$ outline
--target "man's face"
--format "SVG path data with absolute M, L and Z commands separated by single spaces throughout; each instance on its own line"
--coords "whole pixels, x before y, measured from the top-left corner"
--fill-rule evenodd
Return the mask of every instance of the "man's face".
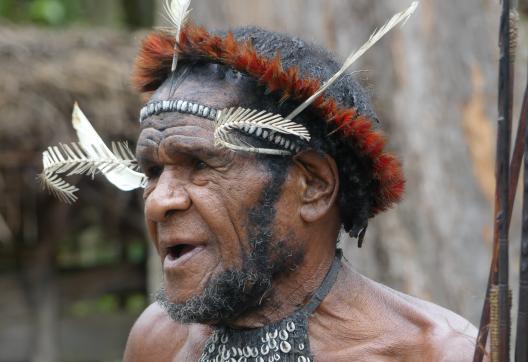
M 270 288 L 272 274 L 282 267 L 300 259 L 299 253 L 292 253 L 286 240 L 276 233 L 274 205 L 279 196 L 283 179 L 277 180 L 272 177 L 268 168 L 252 155 L 215 147 L 213 137 L 214 123 L 209 120 L 186 114 L 168 113 L 146 119 L 138 141 L 137 156 L 141 167 L 150 179 L 144 193 L 145 203 L 145 214 L 148 230 L 162 261 L 165 280 L 163 299 L 177 308 L 174 318 L 186 321 L 211 322 L 215 319 L 231 318 L 241 311 L 233 310 L 237 302 L 247 305 L 248 299 L 261 298 Z M 186 80 L 171 98 L 187 99 L 219 109 L 238 104 L 239 91 L 235 88 L 206 90 L 193 80 Z M 218 299 L 235 297 L 223 304 Z

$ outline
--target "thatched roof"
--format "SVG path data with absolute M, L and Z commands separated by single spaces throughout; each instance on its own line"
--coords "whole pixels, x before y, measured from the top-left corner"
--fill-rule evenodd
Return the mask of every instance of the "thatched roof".
M 129 76 L 136 49 L 134 34 L 117 33 L 113 31 L 76 29 L 64 31 L 54 31 L 32 28 L 0 27 L 0 127 L 0 150 L 4 155 L 40 151 L 50 144 L 75 140 L 70 121 L 73 102 L 77 101 L 88 117 L 105 139 L 134 139 L 137 131 L 137 115 L 140 104 L 139 98 L 130 87 Z M 4 159 L 0 164 L 9 161 Z
M 114 140 L 129 140 L 133 148 L 138 129 L 138 112 L 141 103 L 138 94 L 133 91 L 130 85 L 130 73 L 140 35 L 99 29 L 79 29 L 56 31 L 34 28 L 0 26 L 0 159 L 0 215 L 3 219 L 1 240 L 10 235 L 15 241 L 28 236 L 28 230 L 41 230 L 31 238 L 51 237 L 49 227 L 65 233 L 65 226 L 76 228 L 90 222 L 104 223 L 110 230 L 114 230 L 127 209 L 127 223 L 135 225 L 131 231 L 137 234 L 137 228 L 142 228 L 141 209 L 137 202 L 138 193 L 124 193 L 107 184 L 103 177 L 97 177 L 92 181 L 85 177 L 70 180 L 81 188 L 78 202 L 75 207 L 64 206 L 57 200 L 40 191 L 35 178 L 42 168 L 42 152 L 50 145 L 77 141 L 71 123 L 71 114 L 74 101 L 78 103 L 98 131 L 107 142 Z M 93 216 L 86 219 L 80 215 L 89 211 Z M 114 223 L 110 221 L 109 213 L 115 216 Z M 63 210 L 53 217 L 54 210 Z M 56 216 L 63 214 L 69 217 Z

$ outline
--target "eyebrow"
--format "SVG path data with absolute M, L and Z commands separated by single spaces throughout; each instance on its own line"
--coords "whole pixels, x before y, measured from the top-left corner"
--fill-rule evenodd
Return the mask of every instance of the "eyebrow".
M 164 131 L 155 131 L 141 139 L 137 146 L 137 154 L 138 162 L 151 162 L 158 158 L 157 154 L 159 149 L 162 144 L 168 157 L 172 157 L 177 154 L 184 154 L 189 156 L 207 159 L 222 158 L 227 158 L 227 150 L 220 148 L 214 146 L 213 142 L 202 137 L 192 136 L 181 134 L 175 134 L 163 135 Z
M 171 135 L 163 138 L 162 143 L 167 142 L 166 151 L 169 156 L 173 153 L 182 153 L 190 155 L 197 155 L 208 158 L 217 157 L 221 157 L 225 152 L 225 151 L 214 146 L 214 144 L 201 137 L 183 135 L 180 134 L 176 135 Z

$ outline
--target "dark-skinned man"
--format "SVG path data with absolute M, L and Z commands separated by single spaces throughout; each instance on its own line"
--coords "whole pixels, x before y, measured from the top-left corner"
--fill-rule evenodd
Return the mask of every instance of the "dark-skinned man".
M 325 50 L 289 36 L 250 27 L 237 29 L 230 33 L 210 34 L 204 29 L 189 24 L 183 28 L 176 48 L 170 34 L 151 33 L 143 43 L 136 65 L 135 82 L 140 91 L 153 93 L 141 113 L 141 131 L 137 146 L 137 160 L 149 180 L 144 193 L 147 229 L 163 264 L 164 284 L 155 301 L 140 317 L 131 331 L 125 354 L 125 361 L 456 361 L 471 361 L 476 329 L 463 318 L 436 305 L 400 293 L 360 275 L 342 260 L 337 244 L 341 229 L 362 241 L 369 218 L 392 206 L 401 198 L 404 183 L 398 160 L 386 152 L 376 117 L 362 89 L 350 75 L 343 75 L 305 110 L 291 118 L 287 117 L 340 68 Z M 178 56 L 177 69 L 171 70 L 175 48 Z M 266 115 L 281 116 L 270 122 Z

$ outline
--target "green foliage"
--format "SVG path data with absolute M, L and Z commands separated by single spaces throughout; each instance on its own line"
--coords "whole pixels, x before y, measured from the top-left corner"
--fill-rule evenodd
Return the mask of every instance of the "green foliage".
M 56 25 L 63 24 L 66 19 L 66 10 L 64 4 L 57 0 L 36 0 L 31 3 L 29 10 L 29 14 L 30 18 L 36 22 L 52 25 Z
M 78 6 L 79 1 L 57 0 L 0 0 L 0 17 L 4 18 L 12 22 L 19 23 L 33 23 L 42 25 L 57 26 L 63 25 L 76 21 L 80 15 Z
M 154 19 L 154 0 L 148 0 L 0 0 L 0 21 L 4 20 L 15 23 L 30 23 L 44 26 L 59 27 L 77 24 L 113 27 L 151 27 Z

